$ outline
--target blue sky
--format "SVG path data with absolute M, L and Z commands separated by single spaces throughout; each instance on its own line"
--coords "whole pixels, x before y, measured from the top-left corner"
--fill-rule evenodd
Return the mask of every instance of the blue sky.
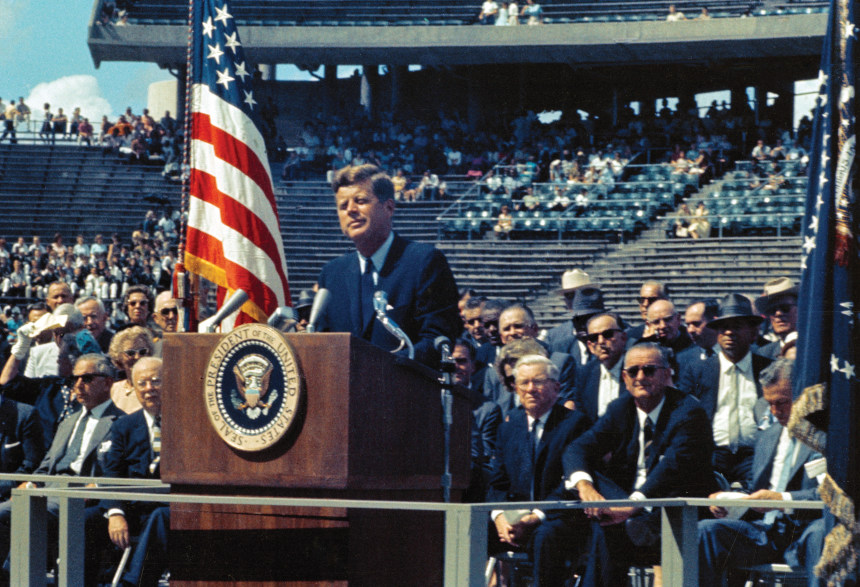
M 172 78 L 169 73 L 152 64 L 113 62 L 104 62 L 97 71 L 87 48 L 87 26 L 96 0 L 0 0 L 0 38 L 3 42 L 0 52 L 0 96 L 7 102 L 20 96 L 27 98 L 39 84 L 51 84 L 35 95 L 51 101 L 54 108 L 62 107 L 68 112 L 80 104 L 87 116 L 86 104 L 93 104 L 92 108 L 97 110 L 98 96 L 106 100 L 112 114 L 122 112 L 129 105 L 138 113 L 146 104 L 148 85 L 153 82 Z M 41 104 L 28 102 L 33 109 L 41 108 Z M 76 76 L 92 76 L 84 79 Z

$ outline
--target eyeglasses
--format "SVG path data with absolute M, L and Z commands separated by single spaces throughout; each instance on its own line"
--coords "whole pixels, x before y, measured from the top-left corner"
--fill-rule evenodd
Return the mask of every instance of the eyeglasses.
M 142 347 L 137 349 L 131 349 L 123 351 L 123 354 L 128 358 L 139 358 L 144 357 L 149 355 L 149 349 L 145 347 Z
M 636 365 L 624 369 L 624 371 L 630 378 L 635 379 L 641 370 L 645 377 L 652 377 L 659 370 L 667 368 L 659 365 Z
M 789 313 L 796 305 L 788 302 L 783 302 L 785 303 L 775 304 L 770 306 L 767 310 L 767 314 L 771 316 L 775 315 L 778 312 L 785 314 Z
M 153 387 L 160 387 L 162 383 L 162 379 L 158 377 L 154 377 L 147 379 L 140 379 L 135 382 L 135 386 L 139 388 L 145 388 L 149 383 Z
M 174 315 L 178 315 L 178 309 L 176 308 L 161 308 L 163 309 L 159 310 L 159 314 L 162 316 Z
M 106 377 L 106 375 L 97 373 L 85 373 L 87 374 L 72 375 L 73 382 L 81 381 L 85 384 L 89 384 L 93 382 L 96 378 L 101 377 Z
M 652 297 L 644 297 L 640 296 L 638 297 L 637 298 L 638 302 L 640 305 L 651 304 L 663 298 L 654 296 Z
M 622 331 L 616 328 L 611 328 L 605 330 L 601 332 L 588 334 L 583 337 L 587 342 L 593 343 L 597 343 L 602 336 L 606 341 L 614 337 L 615 333 Z

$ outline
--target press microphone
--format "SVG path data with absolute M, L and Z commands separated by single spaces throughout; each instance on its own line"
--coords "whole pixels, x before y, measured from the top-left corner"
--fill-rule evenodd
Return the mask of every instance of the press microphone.
M 439 335 L 434 341 L 434 348 L 443 356 L 450 355 L 451 351 L 451 342 L 449 338 L 443 335 Z
M 329 290 L 325 288 L 321 288 L 316 293 L 312 305 L 309 317 L 309 321 L 305 331 L 311 333 L 316 332 L 317 324 L 319 321 L 320 317 L 325 310 L 330 300 L 331 295 Z
M 376 317 L 385 328 L 390 333 L 400 340 L 400 346 L 392 352 L 397 352 L 406 347 L 408 350 L 408 355 L 410 359 L 414 359 L 414 346 L 407 334 L 387 315 L 388 302 L 387 295 L 384 291 L 380 290 L 374 293 L 373 302 Z
M 228 316 L 239 309 L 249 298 L 248 294 L 243 289 L 237 289 L 229 299 L 225 300 L 221 308 L 212 316 L 200 322 L 198 326 L 198 332 L 203 333 L 214 333 L 221 322 Z
M 296 328 L 297 318 L 296 310 L 289 306 L 280 306 L 270 315 L 267 321 L 267 324 L 283 332 L 294 332 Z

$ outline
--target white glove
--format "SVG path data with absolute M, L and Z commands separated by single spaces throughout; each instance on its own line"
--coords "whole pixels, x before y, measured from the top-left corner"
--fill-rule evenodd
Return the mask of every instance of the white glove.
M 15 357 L 19 361 L 24 359 L 27 356 L 33 341 L 33 334 L 37 328 L 35 324 L 29 322 L 22 325 L 16 330 L 17 338 L 11 349 L 11 355 Z

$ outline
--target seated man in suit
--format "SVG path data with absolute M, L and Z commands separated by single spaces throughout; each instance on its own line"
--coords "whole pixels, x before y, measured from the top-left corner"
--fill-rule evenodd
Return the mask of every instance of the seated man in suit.
M 5 397 L 0 397 L 0 472 L 7 473 L 32 473 L 42 460 L 45 454 L 45 446 L 42 428 L 37 411 L 30 405 L 17 402 Z M 0 481 L 0 500 L 9 500 L 14 481 Z
M 486 300 L 481 309 L 481 324 L 484 334 L 484 341 L 478 349 L 476 356 L 476 364 L 486 364 L 490 369 L 494 364 L 502 345 L 499 327 L 499 318 L 502 311 L 510 304 L 506 301 L 501 299 L 492 298 Z
M 328 263 L 323 269 L 318 280 L 319 286 L 331 291 L 331 300 L 323 313 L 319 326 L 321 331 L 349 332 L 387 350 L 394 350 L 401 343 L 375 319 L 373 299 L 376 291 L 384 291 L 388 298 L 388 315 L 407 335 L 415 347 L 415 359 L 436 368 L 440 357 L 433 344 L 436 337 L 443 336 L 455 340 L 463 328 L 458 309 L 459 296 L 455 281 L 444 255 L 431 245 L 408 241 L 392 232 L 392 222 L 395 210 L 394 191 L 391 179 L 374 165 L 347 166 L 336 173 L 332 183 L 341 230 L 355 244 L 357 252 L 346 254 Z
M 671 373 L 665 348 L 654 343 L 639 343 L 625 354 L 623 379 L 629 393 L 611 402 L 605 414 L 583 435 L 568 447 L 564 456 L 564 469 L 567 489 L 576 491 L 582 501 L 603 501 L 607 499 L 639 499 L 688 496 L 706 496 L 716 489 L 711 461 L 713 447 L 709 419 L 696 399 L 670 386 Z M 592 520 L 589 564 L 584 578 L 586 585 L 603 585 L 610 587 L 625 584 L 627 571 L 635 554 L 641 562 L 652 564 L 659 559 L 660 513 L 637 507 L 594 507 L 584 510 Z
M 114 371 L 109 359 L 102 354 L 85 354 L 76 361 L 72 373 L 74 399 L 81 404 L 81 411 L 63 420 L 58 429 L 50 448 L 35 473 L 49 475 L 101 476 L 103 471 L 103 460 L 111 427 L 114 421 L 125 414 L 110 401 L 110 390 L 113 383 Z M 11 522 L 11 500 L 0 504 L 0 560 L 4 560 L 9 553 Z M 49 529 L 55 528 L 59 507 L 57 500 L 48 499 Z M 90 585 L 95 565 L 85 564 L 85 573 Z M 23 488 L 36 486 L 30 482 L 18 486 Z
M 169 507 L 155 502 L 123 502 L 116 500 L 104 500 L 91 508 L 98 511 L 99 516 L 86 516 L 91 523 L 87 528 L 88 543 L 86 552 L 97 552 L 89 549 L 105 545 L 107 536 L 120 550 L 129 546 L 131 534 L 140 536 L 126 573 L 122 576 L 123 584 L 155 587 L 167 565 L 167 529 L 169 525 Z M 133 367 L 131 378 L 135 393 L 143 408 L 117 420 L 111 430 L 111 443 L 104 460 L 104 476 L 120 478 L 159 478 L 161 429 L 162 359 L 144 356 Z
M 815 532 L 804 532 L 812 519 L 821 516 L 818 511 L 798 510 L 794 515 L 780 510 L 747 512 L 741 519 L 725 519 L 727 510 L 715 506 L 710 509 L 717 519 L 700 521 L 699 526 L 699 586 L 721 585 L 722 570 L 729 568 L 783 561 L 783 553 L 791 549 L 793 558 L 787 558 L 788 562 L 796 564 L 798 558 L 804 562 L 812 585 L 817 584 L 813 570 L 820 554 L 821 545 L 815 537 Z M 779 359 L 762 371 L 760 378 L 765 400 L 779 424 L 762 431 L 756 442 L 754 460 L 747 486 L 751 493 L 745 498 L 789 501 L 818 499 L 816 478 L 809 478 L 804 469 L 805 464 L 822 456 L 790 435 L 786 427 L 792 410 L 792 375 L 793 362 L 787 359 Z M 719 492 L 710 497 L 719 498 Z
M 509 306 L 503 310 L 499 317 L 499 331 L 502 345 L 506 345 L 515 340 L 526 339 L 536 339 L 540 329 L 531 310 L 525 305 L 517 303 Z M 560 373 L 558 380 L 560 384 L 560 395 L 566 401 L 571 399 L 575 382 L 576 363 L 569 354 L 560 352 L 547 352 L 549 358 L 559 367 Z M 488 370 L 485 375 L 484 388 L 484 394 L 491 399 L 499 401 L 502 390 L 502 382 L 495 370 Z M 545 343 L 538 341 L 545 349 Z
M 674 354 L 674 363 L 673 368 L 677 368 L 677 358 L 682 352 L 691 347 L 693 343 L 685 329 L 681 328 L 681 318 L 673 303 L 668 300 L 658 300 L 651 304 L 647 311 L 647 324 L 652 334 L 644 339 L 656 342 L 672 350 Z
M 500 427 L 498 450 L 488 495 L 488 501 L 549 501 L 563 499 L 562 456 L 566 447 L 588 429 L 590 422 L 584 414 L 566 409 L 557 404 L 559 393 L 558 369 L 552 361 L 541 355 L 528 355 L 519 359 L 514 368 L 515 388 L 521 404 Z M 575 512 L 543 512 L 537 509 L 530 511 L 492 511 L 491 515 L 500 542 L 507 546 L 531 550 L 534 562 L 536 587 L 563 585 L 565 570 L 565 557 L 575 555 L 577 529 L 585 531 L 585 520 Z
M 647 320 L 647 311 L 651 304 L 659 300 L 669 300 L 669 286 L 655 280 L 649 280 L 642 284 L 637 298 L 638 306 L 643 323 L 639 325 L 628 327 L 627 332 L 628 348 L 635 344 L 652 333 L 648 327 Z
M 767 414 L 759 414 L 757 403 L 762 394 L 759 378 L 762 371 L 771 361 L 752 352 L 752 345 L 758 335 L 758 328 L 763 319 L 754 313 L 750 301 L 740 294 L 730 294 L 721 300 L 718 317 L 707 325 L 717 333 L 720 353 L 703 361 L 692 361 L 687 363 L 680 374 L 678 387 L 700 399 L 704 408 L 712 422 L 715 446 L 714 457 L 714 469 L 724 475 L 729 482 L 743 482 L 748 480 L 753 459 L 753 448 L 759 423 Z
M 710 298 L 695 301 L 687 307 L 684 317 L 685 328 L 694 345 L 685 350 L 678 358 L 678 363 L 684 365 L 688 361 L 697 359 L 703 361 L 719 352 L 715 331 L 706 326 L 717 316 L 719 309 L 718 300 Z
M 597 359 L 585 365 L 577 374 L 577 383 L 573 398 L 574 409 L 585 412 L 591 421 L 595 421 L 604 414 L 609 403 L 627 392 L 622 376 L 623 357 L 627 339 L 623 327 L 623 319 L 617 314 L 609 312 L 593 316 L 588 322 L 586 338 L 589 350 Z

